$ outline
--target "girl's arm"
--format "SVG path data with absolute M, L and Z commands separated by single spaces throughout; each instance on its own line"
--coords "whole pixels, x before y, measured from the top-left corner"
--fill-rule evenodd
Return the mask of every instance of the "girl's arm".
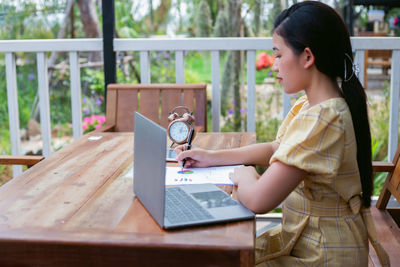
M 270 142 L 268 143 L 262 143 L 250 145 L 238 148 L 221 150 L 207 150 L 197 149 L 187 150 L 185 145 L 178 146 L 175 150 L 177 155 L 177 159 L 180 163 L 185 158 L 187 159 L 185 167 L 205 167 L 209 166 L 232 165 L 238 164 L 268 166 L 269 160 L 279 146 L 279 144 L 275 142 Z
M 293 166 L 287 165 L 276 160 L 261 176 L 261 178 L 253 167 L 246 167 L 236 168 L 231 178 L 237 187 L 236 195 L 240 202 L 255 213 L 266 213 L 273 209 L 281 203 L 297 186 L 304 178 L 306 174 L 305 171 Z

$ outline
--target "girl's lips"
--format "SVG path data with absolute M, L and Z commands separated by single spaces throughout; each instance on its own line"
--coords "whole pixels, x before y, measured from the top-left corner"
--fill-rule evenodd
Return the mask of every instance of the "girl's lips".
M 278 83 L 281 83 L 282 79 L 283 78 L 277 77 Z

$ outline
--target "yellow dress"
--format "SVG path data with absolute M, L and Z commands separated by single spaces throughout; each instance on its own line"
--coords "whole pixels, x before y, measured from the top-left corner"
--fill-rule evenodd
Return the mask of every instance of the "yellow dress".
M 377 242 L 369 209 L 363 209 L 361 199 L 361 186 L 356 157 L 356 141 L 350 112 L 344 98 L 332 98 L 310 108 L 306 96 L 297 101 L 283 122 L 277 134 L 278 149 L 270 159 L 270 163 L 277 161 L 305 170 L 308 174 L 295 190 L 287 197 L 282 206 L 283 219 L 281 225 L 266 232 L 256 239 L 256 266 L 368 266 L 368 238 L 372 243 L 384 264 L 388 264 L 388 258 L 381 246 Z

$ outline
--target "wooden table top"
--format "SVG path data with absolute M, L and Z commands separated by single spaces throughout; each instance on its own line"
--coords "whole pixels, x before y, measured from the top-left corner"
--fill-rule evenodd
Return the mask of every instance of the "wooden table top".
M 102 265 L 115 264 L 164 263 L 168 262 L 177 266 L 189 261 L 193 267 L 211 263 L 220 266 L 249 266 L 254 264 L 254 247 L 255 225 L 254 220 L 166 231 L 160 228 L 133 194 L 133 180 L 124 174 L 133 164 L 133 133 L 93 133 L 84 136 L 54 154 L 4 185 L 0 189 L 0 264 L 33 264 L 80 265 L 91 264 Z M 199 133 L 192 145 L 210 149 L 238 147 L 256 142 L 255 133 Z M 96 136 L 101 136 L 99 140 L 89 140 Z M 22 254 L 28 258 L 23 259 Z

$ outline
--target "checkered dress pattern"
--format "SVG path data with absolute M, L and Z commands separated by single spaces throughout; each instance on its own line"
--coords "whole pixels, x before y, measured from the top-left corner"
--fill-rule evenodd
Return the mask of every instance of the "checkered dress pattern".
M 332 98 L 310 108 L 306 96 L 297 101 L 283 122 L 277 134 L 277 141 L 280 145 L 278 149 L 270 159 L 270 163 L 277 161 L 305 170 L 308 174 L 296 189 L 285 200 L 282 207 L 283 219 L 281 225 L 266 232 L 256 239 L 256 262 L 258 266 L 368 266 L 368 238 L 376 243 L 377 252 L 381 257 L 383 265 L 389 263 L 387 255 L 377 241 L 374 235 L 374 225 L 368 210 L 362 208 L 360 179 L 356 157 L 356 141 L 350 112 L 344 98 Z

